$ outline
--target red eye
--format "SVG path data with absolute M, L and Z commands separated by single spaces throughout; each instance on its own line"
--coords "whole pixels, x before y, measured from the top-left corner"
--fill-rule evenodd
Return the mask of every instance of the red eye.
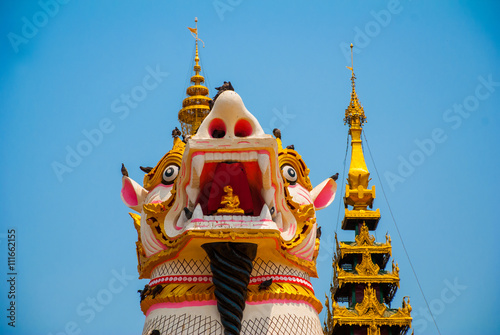
M 237 122 L 234 129 L 235 136 L 240 137 L 247 137 L 253 134 L 253 129 L 249 121 L 248 121 L 244 119 L 241 119 L 237 121 Z
M 225 136 L 226 132 L 226 126 L 223 120 L 222 120 L 218 118 L 214 118 L 210 123 L 209 128 L 209 133 L 212 138 L 222 138 Z

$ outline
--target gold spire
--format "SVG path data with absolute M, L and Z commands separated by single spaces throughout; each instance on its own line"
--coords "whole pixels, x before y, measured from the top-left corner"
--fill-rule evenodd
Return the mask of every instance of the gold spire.
M 353 69 L 353 44 L 351 44 L 351 67 L 346 67 L 352 71 L 351 82 L 352 88 L 350 104 L 346 110 L 345 114 L 344 123 L 349 123 L 350 127 L 361 127 L 366 121 L 366 119 L 363 108 L 360 104 L 355 90 L 355 80 L 356 78 Z
M 350 102 L 348 107 L 345 112 L 344 122 L 349 125 L 349 133 L 351 137 L 351 144 L 352 148 L 351 157 L 351 161 L 348 176 L 348 183 L 346 186 L 346 194 L 344 200 L 346 208 L 346 216 L 343 223 L 343 229 L 353 229 L 367 219 L 366 222 L 370 229 L 374 229 L 374 226 L 370 224 L 371 220 L 376 225 L 380 216 L 378 210 L 375 212 L 367 210 L 367 206 L 372 207 L 375 196 L 375 186 L 370 190 L 368 187 L 370 176 L 364 157 L 361 137 L 362 127 L 366 120 L 364 110 L 359 102 L 355 88 L 355 76 L 353 68 L 353 46 L 351 43 L 351 67 L 346 67 L 352 71 L 351 81 L 352 89 Z M 348 205 L 353 206 L 353 210 L 347 210 Z M 367 218 L 366 215 L 375 217 Z
M 375 196 L 375 186 L 368 190 L 370 175 L 365 162 L 361 139 L 362 127 L 366 120 L 363 108 L 360 104 L 355 89 L 355 78 L 352 59 L 351 67 L 347 67 L 352 73 L 351 77 L 352 87 L 350 104 L 346 110 L 344 122 L 349 124 L 349 133 L 352 147 L 351 160 L 344 199 L 345 207 L 345 216 L 342 222 L 342 230 L 355 230 L 355 242 L 339 242 L 335 233 L 336 250 L 333 262 L 333 280 L 330 288 L 331 304 L 328 295 L 325 304 L 327 308 L 327 316 L 324 329 L 324 334 L 343 333 L 352 333 L 355 328 L 360 328 L 366 335 L 380 335 L 383 329 L 393 334 L 406 334 L 411 325 L 412 320 L 409 299 L 403 298 L 402 308 L 394 309 L 389 307 L 400 284 L 399 269 L 397 263 L 392 262 L 392 273 L 385 269 L 392 253 L 391 238 L 386 234 L 386 243 L 376 242 L 374 236 L 369 234 L 369 230 L 376 230 L 380 216 L 380 211 L 367 209 L 372 207 Z M 339 306 L 339 302 L 347 303 L 347 306 Z M 353 45 L 351 43 L 351 58 Z
M 212 99 L 208 97 L 209 91 L 207 87 L 201 84 L 205 81 L 204 77 L 200 75 L 201 67 L 199 64 L 200 59 L 199 56 L 198 46 L 199 36 L 198 38 L 197 18 L 195 18 L 195 28 L 188 28 L 195 38 L 195 64 L 193 69 L 195 73 L 191 78 L 191 83 L 192 85 L 187 88 L 186 92 L 188 96 L 183 101 L 182 108 L 179 112 L 178 117 L 181 124 L 182 132 L 183 136 L 186 137 L 194 134 L 204 119 L 210 111 L 210 102 Z

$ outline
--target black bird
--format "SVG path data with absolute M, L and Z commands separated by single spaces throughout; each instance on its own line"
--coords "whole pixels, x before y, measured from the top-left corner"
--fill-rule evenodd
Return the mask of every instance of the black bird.
M 160 285 L 156 285 L 151 291 L 151 292 L 153 296 L 154 299 L 156 296 L 156 295 L 160 294 L 164 287 L 165 286 Z
M 128 176 L 126 177 L 130 176 L 128 174 L 128 172 L 123 163 L 122 162 L 121 172 L 123 176 Z
M 223 85 L 219 86 L 221 87 L 216 87 L 217 91 L 218 89 L 219 93 L 222 93 L 224 91 L 229 90 L 234 91 L 234 89 L 230 81 L 226 82 L 224 81 Z
M 175 128 L 172 132 L 172 137 L 178 137 L 182 135 L 181 131 L 176 127 Z
M 286 147 L 288 149 L 294 150 L 294 145 L 293 144 Z
M 272 277 L 271 279 L 264 281 L 263 282 L 259 284 L 259 291 L 265 290 L 270 287 L 273 281 Z
M 315 236 L 319 239 L 320 239 L 322 232 L 321 231 L 321 227 L 320 225 L 317 229 L 317 236 Z
M 140 166 L 140 168 L 143 172 L 148 173 L 153 170 L 153 167 L 146 167 Z
M 229 82 L 225 82 L 224 80 L 224 84 L 219 87 L 216 87 L 216 90 L 218 90 L 217 94 L 214 96 L 213 100 L 209 102 L 210 109 L 212 109 L 213 106 L 216 100 L 221 93 L 228 90 L 234 91 L 234 89 L 230 81 Z
M 330 178 L 334 180 L 335 181 L 338 179 L 339 173 L 335 173 L 337 174 L 331 176 Z
M 138 293 L 140 293 L 140 299 L 141 303 L 150 293 L 151 295 L 151 290 L 149 285 L 147 284 L 146 284 L 143 290 L 138 290 Z
M 280 129 L 276 128 L 274 128 L 273 131 L 273 135 L 277 138 L 281 139 L 281 133 Z

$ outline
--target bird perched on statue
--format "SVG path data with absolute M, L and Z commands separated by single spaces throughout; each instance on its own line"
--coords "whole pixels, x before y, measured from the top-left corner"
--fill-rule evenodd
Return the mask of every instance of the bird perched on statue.
M 331 176 L 330 178 L 334 180 L 335 181 L 338 179 L 339 173 L 335 173 L 337 174 Z
M 151 290 L 149 285 L 147 284 L 146 284 L 143 290 L 138 290 L 138 293 L 140 293 L 140 300 L 141 302 L 145 299 L 147 295 L 151 294 Z
M 123 163 L 122 164 L 121 171 L 122 175 L 128 177 L 128 175 L 129 177 L 128 172 Z
M 172 137 L 178 137 L 182 135 L 181 131 L 176 127 L 175 128 L 172 132 Z
M 273 281 L 272 277 L 271 279 L 266 280 L 259 284 L 259 291 L 265 290 L 270 287 Z
M 319 239 L 320 239 L 322 233 L 321 231 L 321 227 L 320 225 L 317 229 L 316 237 Z
M 217 93 L 214 97 L 209 103 L 210 107 L 211 110 L 216 100 L 221 93 L 228 90 L 234 91 L 234 89 L 230 81 L 228 82 L 224 81 L 223 85 L 222 85 L 219 87 L 214 88 L 219 91 Z
M 285 148 L 292 150 L 294 150 L 294 145 L 293 144 L 288 146 Z
M 160 294 L 164 287 L 161 285 L 156 285 L 151 291 L 151 293 L 154 299 L 156 296 L 156 295 Z
M 281 133 L 280 129 L 276 128 L 273 129 L 273 134 L 276 138 L 281 139 Z

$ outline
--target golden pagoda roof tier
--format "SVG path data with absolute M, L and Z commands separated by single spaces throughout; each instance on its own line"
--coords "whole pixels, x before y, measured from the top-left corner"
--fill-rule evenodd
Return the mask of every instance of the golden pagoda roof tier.
M 375 237 L 369 234 L 369 228 L 364 222 L 361 228 L 360 232 L 355 238 L 355 242 L 351 242 L 343 241 L 339 242 L 337 238 L 337 234 L 335 234 L 335 238 L 338 252 L 340 250 L 340 258 L 347 254 L 362 254 L 366 252 L 373 254 L 388 254 L 389 256 L 392 254 L 391 237 L 386 233 L 386 243 L 381 243 L 375 242 Z
M 359 284 L 355 283 L 345 283 L 341 288 L 332 286 L 330 291 L 334 300 L 338 302 L 342 302 L 349 303 L 352 298 L 353 292 Z M 396 293 L 398 288 L 396 284 L 392 283 L 379 283 L 377 284 L 379 287 L 381 296 L 386 304 L 390 305 Z
M 196 95 L 184 99 L 183 102 L 183 109 L 179 112 L 182 112 L 182 110 L 197 109 L 210 109 L 209 103 L 212 99 L 208 97 L 200 95 Z
M 357 271 L 347 271 L 337 266 L 336 271 L 334 271 L 334 276 L 333 281 L 335 286 L 342 287 L 344 284 L 349 283 L 365 284 L 372 283 L 385 283 L 394 285 L 399 287 L 399 267 L 393 263 L 393 267 L 392 272 L 389 272 L 381 270 L 374 263 L 374 267 L 365 269 L 363 267 L 362 263 L 355 268 L 358 269 L 364 269 L 359 272 Z
M 346 325 L 352 326 L 352 325 L 368 327 L 368 334 L 380 334 L 380 327 L 384 326 L 395 327 L 400 327 L 403 335 L 410 328 L 412 319 L 411 314 L 412 309 L 408 297 L 403 297 L 402 308 L 396 309 L 390 309 L 378 300 L 375 290 L 369 284 L 364 290 L 364 296 L 363 301 L 355 305 L 354 308 L 341 307 L 333 300 L 331 310 L 328 297 L 326 303 L 329 323 L 325 325 L 328 329 L 332 330 L 339 326 Z
M 374 230 L 377 228 L 380 217 L 380 210 L 378 209 L 374 211 L 365 209 L 366 210 L 355 210 L 357 209 L 350 210 L 346 208 L 345 211 L 345 215 L 341 226 L 343 230 L 355 230 L 360 224 L 364 223 L 368 226 L 369 230 Z
M 206 97 L 206 96 L 209 92 L 208 88 L 206 86 L 200 85 L 191 85 L 193 86 L 189 86 L 186 90 L 186 92 L 190 97 L 197 96 L 202 96 L 211 100 L 209 97 Z

